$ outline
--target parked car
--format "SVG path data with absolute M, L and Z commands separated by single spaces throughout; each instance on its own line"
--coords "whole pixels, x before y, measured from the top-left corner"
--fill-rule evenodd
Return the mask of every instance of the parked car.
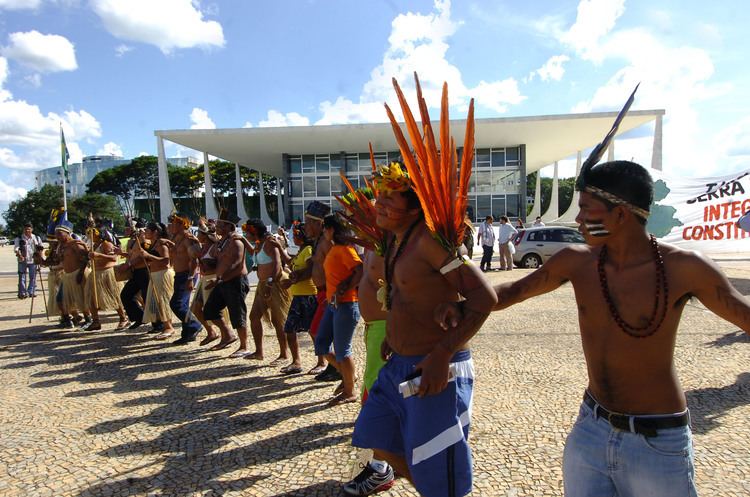
M 513 241 L 516 250 L 513 259 L 515 265 L 522 268 L 537 268 L 543 264 L 553 255 L 563 248 L 571 244 L 585 243 L 584 238 L 577 229 L 563 226 L 545 226 L 543 227 L 533 227 L 518 231 Z
M 8 238 L 4 236 L 0 236 L 0 246 L 4 246 L 9 244 L 10 242 Z

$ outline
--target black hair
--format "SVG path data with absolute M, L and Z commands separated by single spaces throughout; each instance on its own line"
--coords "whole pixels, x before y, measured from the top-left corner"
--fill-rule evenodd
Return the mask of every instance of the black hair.
M 346 245 L 350 244 L 349 235 L 348 231 L 335 214 L 330 214 L 325 216 L 322 223 L 323 229 L 329 228 L 333 228 L 334 231 L 333 238 L 334 243 L 338 245 Z
M 301 239 L 303 243 L 303 247 L 310 245 L 313 245 L 313 241 L 308 237 L 305 231 L 305 223 L 300 222 L 295 227 L 294 225 L 292 230 L 293 234 L 293 237 L 297 237 Z
M 163 238 L 167 235 L 167 231 L 166 227 L 163 223 L 159 222 L 149 222 L 146 227 L 148 229 L 156 232 L 159 238 Z
M 509 218 L 507 216 L 503 215 L 504 216 L 500 216 L 500 220 L 502 221 L 509 222 Z
M 256 218 L 252 218 L 247 221 L 246 225 L 253 228 L 256 234 L 259 239 L 264 237 L 268 233 L 268 229 L 261 219 Z
M 33 228 L 33 225 L 30 223 L 28 222 L 24 224 L 24 228 Z
M 585 184 L 599 188 L 618 197 L 639 208 L 649 211 L 653 200 L 653 181 L 647 170 L 641 165 L 628 161 L 619 160 L 600 164 L 591 168 L 585 179 Z M 610 211 L 617 205 L 600 198 Z M 644 225 L 646 220 L 637 215 L 636 218 Z

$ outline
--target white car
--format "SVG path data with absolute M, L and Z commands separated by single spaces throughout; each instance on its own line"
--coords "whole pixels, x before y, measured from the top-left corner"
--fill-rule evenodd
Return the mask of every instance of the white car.
M 0 246 L 4 246 L 9 244 L 10 242 L 8 238 L 3 236 L 0 236 Z
M 516 250 L 513 259 L 516 266 L 529 269 L 536 269 L 546 262 L 550 257 L 563 248 L 571 244 L 581 244 L 586 242 L 577 229 L 563 226 L 546 226 L 544 227 L 533 227 L 518 231 L 513 241 Z

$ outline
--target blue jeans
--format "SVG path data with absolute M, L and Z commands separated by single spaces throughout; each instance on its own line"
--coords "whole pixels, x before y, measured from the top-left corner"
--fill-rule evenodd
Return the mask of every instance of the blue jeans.
M 358 321 L 360 317 L 358 302 L 347 302 L 345 303 L 339 303 L 335 308 L 333 305 L 327 304 L 315 338 L 315 352 L 318 356 L 331 353 L 331 345 L 333 345 L 337 362 L 352 355 L 352 341 L 354 332 Z
M 189 310 L 189 303 L 191 292 L 187 288 L 187 283 L 191 275 L 186 271 L 175 274 L 174 283 L 174 293 L 170 300 L 170 308 L 182 323 L 181 337 L 189 340 L 193 340 L 200 330 L 202 326 Z
M 25 262 L 18 262 L 18 296 L 25 296 L 35 294 L 36 282 L 36 264 Z M 28 269 L 28 286 L 27 283 L 27 277 L 26 275 Z
M 576 422 L 566 440 L 563 461 L 564 489 L 566 497 L 697 497 L 694 476 L 692 437 L 689 426 L 657 430 L 657 436 L 651 437 L 619 430 L 611 426 L 605 418 L 595 417 L 592 408 L 582 403 Z

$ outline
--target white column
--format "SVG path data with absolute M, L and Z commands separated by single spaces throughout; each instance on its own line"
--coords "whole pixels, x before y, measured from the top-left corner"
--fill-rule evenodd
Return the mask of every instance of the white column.
M 616 160 L 614 159 L 615 145 L 615 141 L 614 136 L 613 138 L 609 145 L 607 153 L 608 153 L 607 157 L 607 161 L 610 162 Z
M 542 221 L 547 222 L 557 220 L 559 216 L 559 200 L 558 175 L 558 162 L 555 160 L 553 168 L 553 179 L 551 193 L 551 200 L 548 209 L 542 216 Z
M 578 204 L 580 196 L 580 193 L 574 189 L 571 202 L 567 210 L 556 220 L 560 223 L 575 223 L 575 219 L 579 211 Z M 580 173 L 582 162 L 582 155 L 581 151 L 577 151 L 576 168 L 576 180 Z
M 244 204 L 243 191 L 239 167 L 240 167 L 238 163 L 235 163 L 236 183 L 236 202 L 237 214 L 240 218 L 243 224 L 249 217 L 245 209 Z
M 268 214 L 265 201 L 265 197 L 263 183 L 262 172 L 258 171 L 259 198 L 260 202 L 260 218 L 266 226 L 270 225 L 273 226 L 273 222 Z
M 167 224 L 167 219 L 171 213 L 176 209 L 171 194 L 171 188 L 168 175 L 166 158 L 164 148 L 163 138 L 157 136 L 158 170 L 159 192 L 160 216 L 160 221 Z
M 654 132 L 654 137 L 652 155 L 652 159 L 651 168 L 662 171 L 662 149 L 663 145 L 662 140 L 662 122 L 663 116 L 659 114 L 656 118 Z
M 534 219 L 541 214 L 541 169 L 537 171 L 536 183 L 535 188 L 534 204 L 531 211 L 528 216 L 527 220 L 530 219 Z
M 204 152 L 203 154 L 204 164 L 204 179 L 205 195 L 206 217 L 210 219 L 218 219 L 218 209 L 217 209 L 213 194 L 212 183 L 210 174 L 208 153 Z
M 279 178 L 276 179 L 277 187 L 277 200 L 278 218 L 278 222 L 280 226 L 286 225 L 285 218 L 284 208 L 282 198 L 282 180 Z

